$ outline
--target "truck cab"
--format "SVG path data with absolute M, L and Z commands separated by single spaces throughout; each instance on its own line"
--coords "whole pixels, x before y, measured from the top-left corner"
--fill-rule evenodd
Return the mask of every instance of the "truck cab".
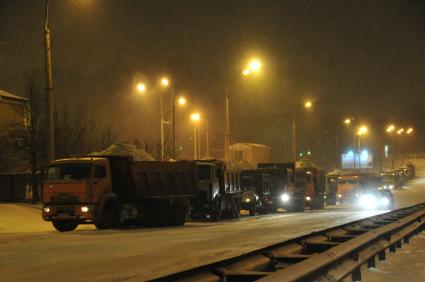
M 111 180 L 109 164 L 108 160 L 104 158 L 95 158 L 79 157 L 52 161 L 47 169 L 47 178 L 44 182 L 42 187 L 43 195 L 43 207 L 42 216 L 44 220 L 52 221 L 55 228 L 66 231 L 69 229 L 73 230 L 79 223 L 93 223 L 97 214 L 97 206 L 103 195 L 111 191 Z

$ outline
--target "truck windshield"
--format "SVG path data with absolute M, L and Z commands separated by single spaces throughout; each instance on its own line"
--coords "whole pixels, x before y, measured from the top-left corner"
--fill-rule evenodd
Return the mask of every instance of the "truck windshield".
M 91 174 L 92 164 L 57 164 L 49 166 L 48 171 L 48 175 L 47 180 L 73 180 L 78 179 L 78 180 L 90 178 Z

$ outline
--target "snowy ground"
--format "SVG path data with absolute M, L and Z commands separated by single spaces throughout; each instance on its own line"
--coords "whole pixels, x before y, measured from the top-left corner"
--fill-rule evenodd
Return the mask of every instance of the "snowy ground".
M 156 277 L 240 254 L 308 233 L 376 214 L 379 211 L 361 211 L 347 207 L 329 207 L 322 211 L 308 211 L 304 213 L 288 214 L 283 213 L 265 216 L 249 217 L 216 223 L 200 222 L 191 222 L 182 227 L 156 228 L 149 228 L 129 230 L 111 230 L 99 231 L 90 226 L 85 226 L 74 232 L 62 233 L 54 231 L 50 224 L 42 221 L 40 217 L 40 210 L 36 207 L 0 204 L 0 281 L 53 280 L 69 281 L 80 280 L 84 281 L 103 280 L 123 280 L 138 281 Z M 404 190 L 395 192 L 397 207 L 410 205 L 425 201 L 425 179 L 418 179 Z

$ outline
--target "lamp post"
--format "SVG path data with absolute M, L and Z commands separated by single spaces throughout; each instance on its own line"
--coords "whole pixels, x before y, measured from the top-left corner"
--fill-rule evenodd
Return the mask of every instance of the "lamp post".
M 225 160 L 229 160 L 229 155 L 230 135 L 230 131 L 229 110 L 229 97 L 230 87 L 228 82 L 225 87 L 225 104 L 224 102 L 225 110 L 225 127 L 224 154 L 224 158 Z M 251 59 L 248 63 L 246 68 L 242 70 L 242 75 L 245 76 L 249 76 L 253 74 L 257 73 L 261 71 L 262 65 L 261 61 L 257 59 Z
M 361 136 L 362 136 L 368 133 L 368 128 L 365 126 L 361 126 L 358 128 L 357 135 L 357 142 L 358 140 L 357 147 L 357 152 L 359 164 L 359 170 L 361 167 L 361 160 L 360 156 L 361 144 Z
M 55 142 L 54 119 L 54 108 L 53 85 L 52 71 L 51 48 L 51 43 L 50 30 L 48 26 L 49 12 L 48 8 L 49 6 L 49 2 L 50 1 L 46 0 L 45 5 L 45 15 L 44 30 L 45 64 L 45 76 L 46 74 L 45 83 L 45 91 L 47 108 L 48 116 L 47 120 L 48 138 L 47 147 L 48 159 L 51 161 L 55 159 Z
M 190 117 L 191 119 L 194 123 L 194 160 L 199 159 L 200 143 L 198 139 L 199 124 L 201 117 L 199 113 L 192 113 Z
M 297 149 L 296 126 L 295 111 L 292 112 L 291 127 L 291 151 L 292 161 L 295 163 L 297 160 Z M 313 104 L 313 102 L 309 100 L 308 100 L 304 102 L 304 108 L 308 110 L 312 108 Z

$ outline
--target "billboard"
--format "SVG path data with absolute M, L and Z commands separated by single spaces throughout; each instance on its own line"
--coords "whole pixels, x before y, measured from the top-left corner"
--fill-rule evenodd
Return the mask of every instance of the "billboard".
M 344 169 L 355 169 L 368 168 L 372 168 L 373 166 L 373 154 L 372 154 L 366 150 L 364 150 L 359 153 L 357 152 L 350 151 L 344 154 L 342 154 L 341 159 L 341 168 Z

